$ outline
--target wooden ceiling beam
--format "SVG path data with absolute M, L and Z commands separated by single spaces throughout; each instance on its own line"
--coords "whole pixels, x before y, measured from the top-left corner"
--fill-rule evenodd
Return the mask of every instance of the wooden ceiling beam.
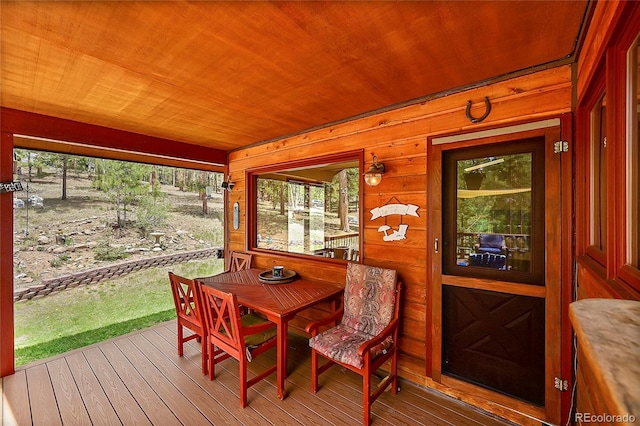
M 142 154 L 173 159 L 178 159 L 220 166 L 226 165 L 228 160 L 227 152 L 223 150 L 145 135 L 38 114 L 2 107 L 0 111 L 0 126 L 2 131 L 16 135 L 20 135 L 85 145 L 95 148 L 104 148 L 124 153 L 126 159 L 126 153 L 131 153 L 130 160 L 135 161 L 136 154 Z

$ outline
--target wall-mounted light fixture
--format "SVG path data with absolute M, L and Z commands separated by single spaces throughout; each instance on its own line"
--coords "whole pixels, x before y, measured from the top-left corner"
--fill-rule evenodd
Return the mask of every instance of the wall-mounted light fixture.
M 378 162 L 377 156 L 373 155 L 373 163 L 369 168 L 364 174 L 364 179 L 366 183 L 370 186 L 377 186 L 381 182 L 385 169 L 384 164 Z
M 230 175 L 227 180 L 222 182 L 221 186 L 223 190 L 231 191 L 235 185 L 230 179 Z

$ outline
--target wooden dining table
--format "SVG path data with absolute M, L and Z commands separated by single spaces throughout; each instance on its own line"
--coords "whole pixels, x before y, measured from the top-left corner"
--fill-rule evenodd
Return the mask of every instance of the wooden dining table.
M 210 286 L 222 291 L 236 294 L 238 303 L 264 315 L 277 325 L 277 394 L 280 399 L 284 399 L 286 395 L 285 382 L 287 371 L 288 336 L 288 323 L 297 313 L 322 302 L 329 301 L 331 309 L 335 311 L 339 298 L 345 287 L 341 285 L 299 277 L 290 282 L 281 283 L 275 282 L 266 283 L 260 280 L 261 269 L 252 268 L 244 270 L 224 273 L 197 279 L 204 285 Z

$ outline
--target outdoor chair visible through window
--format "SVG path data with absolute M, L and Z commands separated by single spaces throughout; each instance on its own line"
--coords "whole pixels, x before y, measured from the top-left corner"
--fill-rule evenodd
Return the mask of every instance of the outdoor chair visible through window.
M 479 236 L 478 243 L 474 246 L 476 253 L 502 254 L 506 256 L 507 248 L 504 236 L 499 234 L 482 234 Z
M 474 247 L 475 253 L 471 253 L 469 256 L 469 266 L 479 266 L 505 270 L 508 256 L 508 250 L 504 236 L 499 234 L 481 234 L 478 239 L 478 243 Z

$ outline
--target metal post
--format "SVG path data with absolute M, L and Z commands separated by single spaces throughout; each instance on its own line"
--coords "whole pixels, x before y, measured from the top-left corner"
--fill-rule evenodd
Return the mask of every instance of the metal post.
M 29 182 L 27 181 L 25 190 L 27 194 L 27 199 L 25 204 L 26 210 L 26 223 L 25 236 L 29 236 L 29 202 L 30 204 L 29 197 Z

